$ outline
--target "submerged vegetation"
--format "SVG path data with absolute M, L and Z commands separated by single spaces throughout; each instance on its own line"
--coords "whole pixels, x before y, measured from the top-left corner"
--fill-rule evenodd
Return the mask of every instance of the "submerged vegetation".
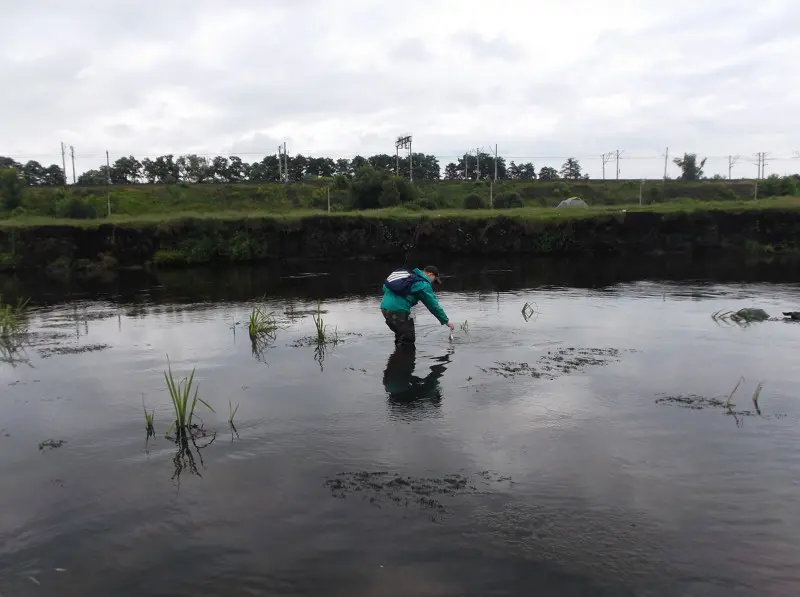
M 743 326 L 755 322 L 759 322 L 771 320 L 770 316 L 762 309 L 758 308 L 743 308 L 736 311 L 724 310 L 715 311 L 711 316 L 714 321 L 718 323 L 723 323 L 732 322 Z

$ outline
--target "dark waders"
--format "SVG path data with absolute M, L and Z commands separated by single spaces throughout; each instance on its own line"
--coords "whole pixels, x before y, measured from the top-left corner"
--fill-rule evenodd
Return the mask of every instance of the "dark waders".
M 395 333 L 395 345 L 415 345 L 415 325 L 410 313 L 381 309 L 383 315 L 387 326 Z

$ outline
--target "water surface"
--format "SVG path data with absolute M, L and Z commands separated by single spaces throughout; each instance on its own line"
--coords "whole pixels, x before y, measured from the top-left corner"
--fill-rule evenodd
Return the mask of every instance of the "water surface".
M 390 264 L 311 265 L 139 274 L 88 282 L 5 279 L 3 293 L 34 296 L 30 344 L 0 367 L 0 477 L 0 595 L 788 595 L 800 592 L 800 536 L 796 380 L 799 325 L 774 320 L 743 327 L 712 321 L 711 312 L 756 305 L 773 315 L 800 308 L 794 264 L 748 266 L 726 262 L 664 263 L 565 264 L 556 262 L 447 264 L 440 301 L 457 325 L 453 341 L 425 310 L 416 308 L 418 344 L 414 353 L 397 353 L 378 310 L 377 287 Z M 198 410 L 209 436 L 198 440 L 193 464 L 164 437 L 171 416 L 163 379 L 168 355 L 176 376 L 195 370 L 201 394 L 217 411 Z M 253 300 L 262 294 L 283 325 L 272 345 L 254 354 L 244 328 Z M 308 343 L 317 299 L 341 342 L 322 351 Z M 155 410 L 156 437 L 146 441 L 142 403 Z M 229 403 L 238 405 L 235 434 L 228 428 Z M 756 408 L 751 397 L 759 381 L 765 382 Z M 740 377 L 744 377 L 728 408 L 724 403 Z M 65 441 L 60 447 L 42 446 L 44 440 Z

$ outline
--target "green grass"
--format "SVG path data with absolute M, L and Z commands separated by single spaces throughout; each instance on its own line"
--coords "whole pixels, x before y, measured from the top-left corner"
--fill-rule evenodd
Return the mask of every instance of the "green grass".
M 315 334 L 314 339 L 318 345 L 323 345 L 327 343 L 337 344 L 339 339 L 338 334 L 338 327 L 335 327 L 333 331 L 329 334 L 328 330 L 329 326 L 325 324 L 322 313 L 320 301 L 318 299 L 316 312 L 312 314 L 315 330 Z
M 144 394 L 142 394 L 142 403 L 144 414 L 147 434 L 148 438 L 155 435 L 154 424 L 154 409 L 148 413 L 147 409 L 144 402 Z
M 216 411 L 205 401 L 198 396 L 198 388 L 193 385 L 195 372 L 194 368 L 189 378 L 184 378 L 176 384 L 169 362 L 168 356 L 168 370 L 164 374 L 167 387 L 175 413 L 175 419 L 170 427 L 167 431 L 167 435 L 174 427 L 178 434 L 185 433 L 187 429 L 191 426 L 197 403 L 201 403 L 214 413 Z M 191 393 L 194 386 L 194 394 Z
M 16 305 L 5 303 L 0 295 L 0 338 L 4 339 L 8 339 L 25 330 L 26 326 L 26 321 L 25 317 L 28 303 L 28 299 L 18 299 Z
M 117 214 L 110 218 L 83 220 L 31 215 L 0 219 L 0 228 L 30 228 L 48 226 L 70 226 L 93 229 L 106 225 L 149 225 L 180 222 L 189 220 L 226 221 L 267 220 L 278 223 L 297 222 L 310 217 L 328 218 L 392 219 L 413 221 L 432 220 L 441 218 L 466 219 L 488 219 L 500 216 L 518 220 L 545 221 L 557 221 L 595 218 L 601 216 L 619 216 L 625 213 L 645 213 L 672 214 L 725 211 L 730 212 L 778 210 L 800 210 L 800 197 L 774 197 L 769 199 L 749 200 L 697 201 L 685 200 L 646 205 L 628 204 L 592 206 L 585 208 L 526 207 L 511 209 L 496 209 L 470 210 L 450 208 L 428 211 L 415 211 L 401 207 L 364 211 L 346 211 L 327 213 L 321 210 L 303 209 L 288 211 L 277 211 L 265 209 L 175 211 L 167 213 Z
M 248 333 L 252 341 L 256 341 L 262 339 L 274 340 L 278 326 L 272 312 L 267 313 L 265 309 L 257 306 L 253 308 L 249 317 L 248 324 Z

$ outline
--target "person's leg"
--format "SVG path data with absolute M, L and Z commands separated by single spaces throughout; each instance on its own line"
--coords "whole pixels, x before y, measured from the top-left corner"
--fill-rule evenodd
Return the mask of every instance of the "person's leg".
M 404 313 L 402 319 L 397 324 L 398 332 L 396 340 L 396 344 L 409 345 L 415 345 L 415 324 L 413 319 L 410 314 Z
M 395 333 L 395 345 L 406 344 L 415 345 L 415 329 L 414 322 L 409 313 L 390 311 L 382 309 L 382 313 L 384 317 L 387 327 Z

